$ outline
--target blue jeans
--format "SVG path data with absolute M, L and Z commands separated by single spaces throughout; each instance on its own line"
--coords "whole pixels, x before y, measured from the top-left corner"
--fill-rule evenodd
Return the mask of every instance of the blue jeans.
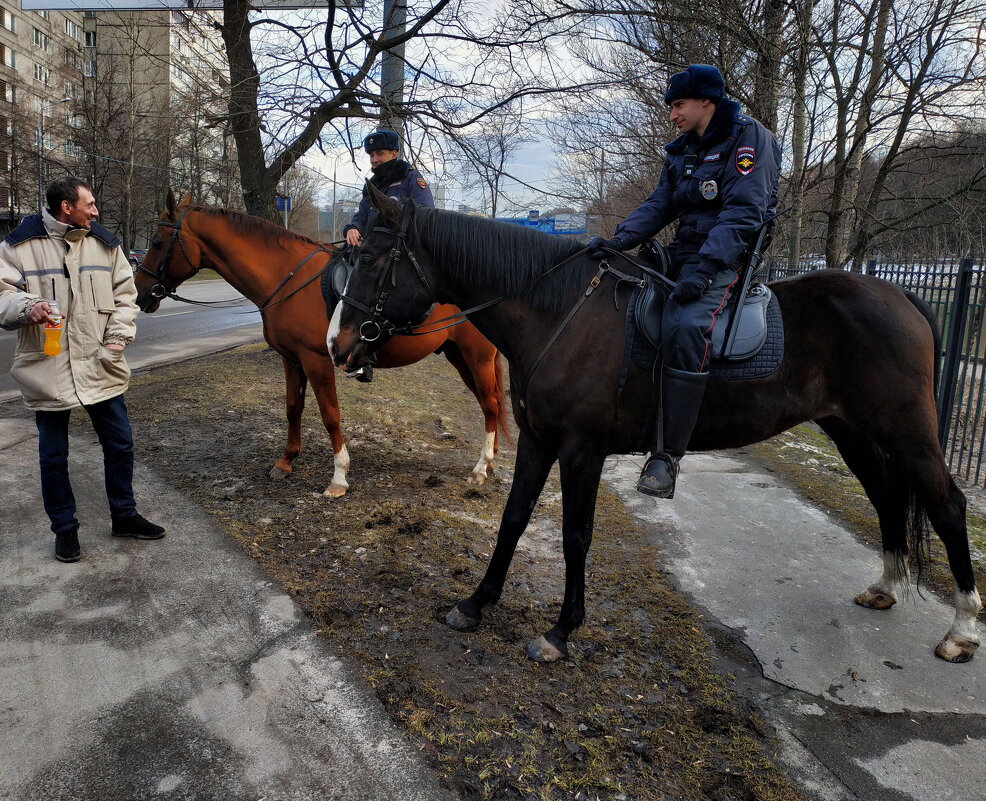
M 129 517 L 137 512 L 132 486 L 134 460 L 132 433 L 123 394 L 111 399 L 83 407 L 89 416 L 103 450 L 106 493 L 113 518 Z M 71 410 L 58 411 L 36 411 L 36 420 L 39 436 L 40 473 L 43 504 L 55 535 L 77 528 L 76 504 L 68 474 L 68 424 Z

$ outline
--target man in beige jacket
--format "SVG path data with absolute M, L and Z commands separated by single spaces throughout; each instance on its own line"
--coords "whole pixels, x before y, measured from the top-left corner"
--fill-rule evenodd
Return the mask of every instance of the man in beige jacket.
M 132 487 L 134 457 L 132 435 L 123 395 L 129 383 L 130 371 L 122 352 L 135 334 L 136 291 L 130 266 L 115 235 L 94 221 L 98 213 L 90 186 L 76 177 L 63 177 L 53 182 L 46 191 L 47 210 L 28 217 L 0 242 L 0 327 L 17 331 L 17 344 L 11 374 L 19 386 L 26 406 L 35 411 L 38 430 L 42 499 L 56 538 L 55 555 L 63 563 L 80 559 L 76 505 L 68 473 L 68 423 L 71 409 L 81 406 L 88 413 L 103 449 L 106 490 L 111 514 L 113 536 L 160 539 L 165 530 L 138 515 Z M 55 322 L 49 301 L 56 301 L 64 318 L 60 354 L 48 356 L 44 353 L 44 322 Z

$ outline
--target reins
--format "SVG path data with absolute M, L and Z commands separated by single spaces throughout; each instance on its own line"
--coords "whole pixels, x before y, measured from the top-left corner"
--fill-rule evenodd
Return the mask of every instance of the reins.
M 333 252 L 320 244 L 282 279 L 272 292 L 256 306 L 261 313 L 269 308 L 285 301 L 321 276 L 329 266 Z M 137 268 L 142 272 L 154 278 L 157 283 L 150 290 L 152 296 L 161 299 L 166 297 L 188 304 L 204 306 L 218 306 L 225 303 L 224 309 L 235 304 L 239 301 L 199 301 L 178 295 L 174 288 L 168 288 L 165 283 L 176 240 L 181 250 L 186 262 L 192 269 L 192 277 L 202 269 L 202 265 L 194 266 L 181 237 L 181 228 L 184 217 L 189 209 L 181 209 L 177 220 L 173 222 L 159 221 L 160 226 L 172 228 L 174 232 L 157 273 L 153 273 L 141 264 Z M 328 254 L 329 258 L 326 264 L 317 272 L 303 283 L 281 298 L 271 301 L 308 261 L 320 252 Z M 327 244 L 334 245 L 339 243 L 334 242 Z
M 436 321 L 411 323 L 400 326 L 391 323 L 384 315 L 383 310 L 390 292 L 386 285 L 397 286 L 397 269 L 404 255 L 404 249 L 421 282 L 433 297 L 432 287 L 408 243 L 408 234 L 412 217 L 411 204 L 403 206 L 400 229 L 377 225 L 371 230 L 395 236 L 397 243 L 392 247 L 376 285 L 376 301 L 372 308 L 348 295 L 348 284 L 340 296 L 340 300 L 369 315 L 370 319 L 360 324 L 359 335 L 361 341 L 374 342 L 382 335 L 421 336 L 450 328 L 466 321 L 469 315 L 491 307 L 505 300 L 506 296 L 497 297 Z M 608 273 L 615 277 L 618 284 L 626 282 L 643 289 L 648 279 L 621 272 L 610 265 L 608 259 L 603 258 L 597 271 L 580 297 L 555 330 L 527 371 L 519 387 L 521 408 L 525 408 L 525 399 L 530 382 L 537 369 L 562 333 Z M 664 275 L 620 251 L 604 248 L 605 252 L 632 265 L 651 278 L 674 285 Z M 567 257 L 533 279 L 525 292 L 556 270 L 585 254 L 591 248 L 585 247 Z M 446 321 L 450 324 L 437 328 L 432 327 Z M 418 330 L 427 327 L 427 331 Z

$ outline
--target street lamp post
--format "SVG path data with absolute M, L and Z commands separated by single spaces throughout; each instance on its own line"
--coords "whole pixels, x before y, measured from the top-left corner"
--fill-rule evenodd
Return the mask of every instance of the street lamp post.
M 37 155 L 38 159 L 37 194 L 37 205 L 39 213 L 43 212 L 44 206 L 44 192 L 45 188 L 44 175 L 44 125 L 45 107 L 48 106 L 49 110 L 55 105 L 73 101 L 72 97 L 65 97 L 57 101 L 47 101 L 42 98 L 40 99 L 39 114 L 39 124 L 37 132 Z

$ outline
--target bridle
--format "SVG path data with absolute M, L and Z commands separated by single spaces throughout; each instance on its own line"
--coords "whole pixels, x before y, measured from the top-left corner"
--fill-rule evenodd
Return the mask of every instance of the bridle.
M 283 302 L 315 280 L 329 267 L 332 251 L 319 245 L 311 252 L 292 270 L 288 273 L 268 296 L 256 305 L 261 313 L 271 306 Z M 159 226 L 173 229 L 174 233 L 170 241 L 156 273 L 150 271 L 142 264 L 138 265 L 138 270 L 152 277 L 156 282 L 149 291 L 154 298 L 161 299 L 167 297 L 179 301 L 196 305 L 213 305 L 222 304 L 229 305 L 229 301 L 199 301 L 179 296 L 174 289 L 167 287 L 165 281 L 173 254 L 176 240 L 188 266 L 192 269 L 191 278 L 202 269 L 202 265 L 195 266 L 189 256 L 181 236 L 181 226 L 185 215 L 190 209 L 186 208 L 181 210 L 176 222 L 158 220 Z M 298 271 L 306 263 L 318 253 L 327 253 L 330 257 L 325 266 L 314 275 L 282 298 L 272 302 L 273 299 Z
M 420 336 L 437 332 L 465 322 L 468 314 L 490 307 L 504 299 L 500 297 L 427 324 L 427 331 L 420 331 L 435 305 L 431 304 L 418 322 L 398 325 L 390 321 L 384 314 L 384 307 L 391 291 L 397 284 L 397 269 L 404 258 L 411 264 L 430 297 L 434 297 L 433 288 L 409 244 L 409 231 L 411 226 L 413 204 L 407 202 L 402 209 L 402 217 L 399 229 L 381 225 L 374 226 L 371 231 L 390 235 L 396 238 L 375 286 L 376 300 L 372 308 L 349 295 L 349 283 L 359 268 L 353 271 L 340 297 L 341 301 L 369 315 L 370 319 L 364 321 L 359 328 L 359 342 L 374 342 L 384 335 Z M 433 327 L 446 321 L 450 324 L 437 328 Z
M 193 270 L 192 276 L 202 268 L 193 266 L 180 235 L 182 221 L 188 209 L 182 209 L 176 221 L 174 222 L 159 220 L 158 226 L 174 229 L 174 234 L 170 240 L 156 274 L 149 270 L 141 263 L 138 267 L 139 271 L 153 278 L 157 282 L 150 288 L 150 293 L 154 298 L 161 299 L 168 297 L 178 300 L 193 303 L 207 303 L 199 301 L 194 301 L 178 296 L 172 288 L 167 287 L 165 281 L 173 254 L 176 240 L 187 263 Z

